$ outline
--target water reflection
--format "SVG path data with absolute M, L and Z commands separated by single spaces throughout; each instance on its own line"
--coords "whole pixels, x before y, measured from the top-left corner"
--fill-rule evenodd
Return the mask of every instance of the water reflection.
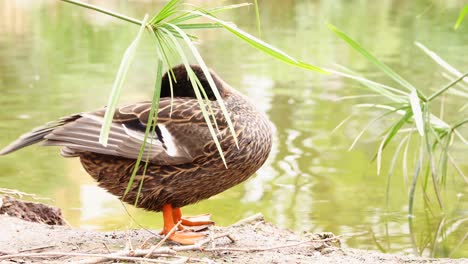
M 332 75 L 321 75 L 302 71 L 279 63 L 261 54 L 227 34 L 210 30 L 199 33 L 202 43 L 199 47 L 208 64 L 232 85 L 257 102 L 259 107 L 267 112 L 276 129 L 273 151 L 266 165 L 249 181 L 208 200 L 185 209 L 188 214 L 212 212 L 217 223 L 225 225 L 260 211 L 270 220 L 281 226 L 299 231 L 330 231 L 345 235 L 345 246 L 396 252 L 413 252 L 412 237 L 426 255 L 461 257 L 468 255 L 467 243 L 460 244 L 468 227 L 467 186 L 454 174 L 449 176 L 445 193 L 447 212 L 427 212 L 422 205 L 423 198 L 419 196 L 414 233 L 410 234 L 407 219 L 407 190 L 401 169 L 396 170 L 391 181 L 390 198 L 387 208 L 385 196 L 387 176 L 376 176 L 375 164 L 370 163 L 377 143 L 369 140 L 385 129 L 386 122 L 381 123 L 351 152 L 346 151 L 353 139 L 374 113 L 363 114 L 352 107 L 357 100 L 335 101 L 339 97 L 367 92 L 357 84 Z M 0 102 L 0 146 L 4 145 L 31 128 L 63 115 L 100 107 L 105 104 L 121 55 L 136 32 L 134 26 L 56 1 L 0 1 Z M 456 33 L 450 29 L 462 5 L 461 1 L 292 1 L 260 1 L 264 38 L 295 56 L 320 65 L 343 64 L 379 81 L 388 82 L 380 72 L 341 42 L 326 28 L 325 22 L 331 22 L 342 28 L 416 85 L 430 89 L 442 86 L 446 81 L 439 76 L 440 69 L 423 55 L 412 43 L 417 40 L 428 45 L 461 71 L 466 64 L 464 53 L 468 46 L 466 28 Z M 0 186 L 53 197 L 73 225 L 101 229 L 126 228 L 133 223 L 119 202 L 97 187 L 82 169 L 78 161 L 58 157 L 57 149 L 33 147 L 0 159 Z M 154 73 L 153 50 L 147 37 L 135 63 L 123 101 L 128 103 L 150 97 Z M 160 6 L 161 1 L 115 1 L 91 1 L 137 17 Z M 251 8 L 228 12 L 224 17 L 255 33 L 255 19 Z M 129 211 L 139 224 L 153 228 L 161 227 L 158 215 L 128 207 Z M 454 150 L 462 170 L 468 172 L 468 163 L 463 158 L 467 148 L 459 147 Z M 355 115 L 344 128 L 332 134 L 333 128 L 351 113 Z M 389 154 L 384 162 L 387 169 L 391 158 Z M 439 231 L 442 222 L 445 228 Z

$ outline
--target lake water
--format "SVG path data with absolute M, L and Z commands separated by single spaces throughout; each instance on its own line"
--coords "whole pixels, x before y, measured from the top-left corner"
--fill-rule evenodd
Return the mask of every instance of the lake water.
M 393 143 L 384 154 L 382 174 L 377 176 L 375 163 L 371 161 L 378 147 L 381 133 L 396 120 L 391 118 L 376 123 L 351 152 L 347 150 L 361 129 L 381 112 L 355 107 L 359 103 L 376 101 L 371 99 L 336 100 L 343 97 L 370 93 L 358 83 L 332 75 L 324 75 L 291 67 L 264 55 L 222 30 L 193 31 L 200 39 L 199 48 L 208 65 L 230 84 L 254 100 L 266 112 L 277 129 L 272 154 L 264 167 L 248 181 L 217 196 L 184 209 L 185 214 L 211 213 L 218 225 L 227 225 L 258 212 L 277 225 L 297 231 L 321 232 L 328 231 L 343 235 L 344 245 L 348 247 L 406 253 L 440 257 L 468 257 L 468 213 L 467 184 L 450 167 L 443 193 L 446 210 L 439 210 L 434 199 L 430 196 L 430 205 L 426 207 L 419 188 L 415 202 L 414 227 L 410 232 L 408 221 L 408 191 L 411 184 L 405 178 L 399 158 L 391 180 L 389 196 L 386 202 L 387 174 L 397 143 Z M 136 33 L 137 27 L 98 13 L 53 0 L 2 0 L 0 6 L 0 146 L 4 146 L 21 134 L 46 122 L 68 114 L 99 108 L 105 104 L 123 53 Z M 337 63 L 362 73 L 368 78 L 391 85 L 397 86 L 375 67 L 334 35 L 326 26 L 327 21 L 342 29 L 407 79 L 428 93 L 444 86 L 449 81 L 441 75 L 442 69 L 418 48 L 413 42 L 421 42 L 462 72 L 467 72 L 468 20 L 456 32 L 452 28 L 465 1 L 389 1 L 341 1 L 271 0 L 260 2 L 262 36 L 266 41 L 307 62 L 326 67 L 333 67 Z M 83 170 L 78 160 L 60 158 L 58 149 L 34 146 L 0 158 L 0 187 L 15 189 L 53 199 L 46 202 L 62 208 L 66 218 L 74 226 L 103 230 L 122 229 L 141 226 L 158 230 L 162 225 L 162 215 L 127 206 L 131 218 L 117 199 L 97 187 L 95 182 Z M 155 70 L 153 39 L 147 36 L 143 40 L 122 98 L 122 103 L 149 99 L 152 93 Z M 163 1 L 96 1 L 91 2 L 140 19 L 148 12 L 159 9 Z M 221 18 L 232 21 L 247 31 L 257 35 L 254 8 L 245 8 L 220 14 Z M 452 120 L 467 119 L 467 110 L 458 111 L 467 99 L 453 97 L 445 103 L 445 117 Z M 464 173 L 468 172 L 467 146 L 455 141 L 451 153 Z M 352 119 L 333 134 L 333 129 L 352 113 Z M 216 4 L 217 1 L 190 1 L 197 4 Z M 409 160 L 413 165 L 414 155 L 410 154 Z M 223 1 L 228 4 L 241 1 Z M 466 136 L 467 129 L 459 131 Z

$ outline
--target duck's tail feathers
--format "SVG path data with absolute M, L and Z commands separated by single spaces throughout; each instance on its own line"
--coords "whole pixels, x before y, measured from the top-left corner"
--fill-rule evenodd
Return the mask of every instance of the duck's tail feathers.
M 43 141 L 47 135 L 55 129 L 75 120 L 81 117 L 81 114 L 77 114 L 70 116 L 59 119 L 60 120 L 50 122 L 40 127 L 36 128 L 29 132 L 21 136 L 16 140 L 4 148 L 0 150 L 0 156 L 8 154 L 17 150 L 39 142 Z

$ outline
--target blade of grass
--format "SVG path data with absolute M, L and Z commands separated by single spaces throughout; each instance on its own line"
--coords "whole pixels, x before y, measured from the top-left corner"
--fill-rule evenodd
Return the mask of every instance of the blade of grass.
M 260 13 L 259 10 L 258 1 L 256 0 L 254 0 L 255 10 L 256 16 L 257 28 L 260 40 L 262 38 L 261 29 Z
M 237 147 L 239 147 L 238 144 L 237 135 L 234 129 L 229 113 L 228 113 L 225 105 L 216 85 L 206 64 L 198 51 L 195 46 L 180 28 L 172 24 L 168 24 L 171 26 L 183 36 L 185 41 L 187 45 L 190 49 L 196 60 L 200 66 L 213 92 L 216 98 L 220 108 L 225 118 L 232 136 Z M 213 134 L 214 138 L 217 137 Z M 218 150 L 221 150 L 220 146 Z
M 151 108 L 150 110 L 148 122 L 146 125 L 145 133 L 143 142 L 141 146 L 139 154 L 134 167 L 133 171 L 126 188 L 123 198 L 127 195 L 133 185 L 134 179 L 139 169 L 140 164 L 143 157 L 143 153 L 144 153 L 148 137 L 150 133 L 151 128 L 156 126 L 157 118 L 157 110 L 159 107 L 159 102 L 161 89 L 162 71 L 163 66 L 162 61 L 161 54 L 159 54 L 158 64 L 156 78 L 155 87 L 153 95 Z M 136 204 L 138 199 L 136 199 L 135 204 Z
M 179 5 L 180 0 L 170 0 L 169 2 L 165 4 L 161 10 L 154 16 L 153 16 L 149 22 L 151 24 L 157 24 L 163 20 L 167 18 L 174 13 L 175 13 L 178 3 Z
M 358 43 L 342 31 L 336 27 L 331 24 L 327 24 L 328 26 L 335 34 L 346 42 L 367 59 L 379 68 L 395 81 L 410 91 L 417 90 L 416 88 L 398 74 L 371 54 Z
M 398 145 L 394 153 L 390 166 L 387 178 L 386 187 L 386 196 L 385 194 L 386 200 L 386 206 L 387 210 L 389 208 L 390 194 L 390 189 L 391 181 L 394 171 L 395 166 L 396 168 L 396 162 L 403 145 L 404 145 L 404 143 L 408 141 L 411 135 L 411 131 L 407 136 L 405 136 L 401 142 Z
M 365 132 L 366 131 L 370 128 L 371 125 L 382 118 L 398 111 L 403 109 L 405 108 L 401 108 L 399 109 L 394 109 L 390 111 L 384 113 L 378 116 L 372 120 L 368 123 L 366 125 L 356 137 L 349 148 L 348 147 L 348 151 L 351 151 Z
M 440 150 L 440 154 L 438 163 L 439 173 L 441 180 L 442 185 L 445 185 L 446 181 L 445 182 L 447 172 L 448 158 L 448 151 L 450 143 L 450 139 L 451 135 L 446 135 L 445 138 L 441 138 L 437 132 L 431 127 L 430 128 L 431 134 L 434 136 L 435 140 L 432 149 L 436 150 L 437 145 L 439 145 Z
M 284 52 L 255 37 L 229 24 L 210 15 L 196 11 L 192 13 L 198 14 L 209 19 L 214 21 L 220 24 L 227 30 L 257 49 L 285 63 L 296 66 L 302 68 L 315 71 L 322 73 L 328 73 L 327 71 L 317 66 L 311 65 L 307 63 L 299 61 L 290 56 Z
M 195 14 L 192 12 L 198 10 L 203 12 L 204 13 L 210 14 L 212 15 L 216 13 L 223 12 L 228 10 L 240 8 L 249 6 L 252 4 L 250 3 L 242 3 L 240 4 L 235 4 L 217 7 L 208 9 L 204 9 L 200 7 L 196 8 L 195 10 L 191 10 L 187 11 L 178 17 L 172 19 L 167 22 L 178 25 L 179 23 L 201 17 L 199 14 Z
M 107 146 L 108 137 L 110 132 L 110 129 L 115 111 L 116 106 L 120 98 L 121 93 L 132 62 L 135 56 L 139 42 L 146 26 L 146 22 L 148 18 L 146 14 L 139 30 L 135 38 L 125 52 L 123 57 L 115 80 L 112 88 L 110 97 L 109 97 L 104 118 L 103 125 L 100 132 L 99 141 L 103 146 Z
M 407 111 L 405 115 L 396 123 L 392 126 L 390 130 L 381 142 L 376 156 L 377 158 L 377 175 L 380 175 L 381 167 L 381 163 L 382 155 L 383 151 L 388 144 L 398 132 L 402 126 L 406 123 L 411 116 L 411 112 Z
M 362 95 L 348 96 L 344 96 L 334 99 L 335 102 L 337 102 L 346 100 L 350 100 L 366 98 L 375 98 L 382 97 L 382 95 L 376 94 L 364 94 Z
M 453 130 L 454 134 L 466 145 L 468 145 L 468 140 L 464 138 L 462 134 L 457 130 Z
M 464 243 L 465 245 L 465 240 L 467 240 L 468 236 L 468 232 L 466 232 L 462 239 L 457 243 L 455 247 L 451 248 L 451 250 L 449 254 L 448 255 L 449 258 L 452 258 L 452 255 L 456 252 L 457 252 L 458 248 L 459 250 L 460 248 Z
M 410 136 L 405 147 L 405 149 L 403 153 L 402 162 L 403 178 L 406 186 L 408 186 L 408 156 L 409 148 L 412 134 L 410 131 Z
M 416 165 L 415 170 L 413 175 L 413 179 L 409 193 L 408 210 L 408 219 L 411 241 L 412 241 L 413 249 L 415 254 L 419 254 L 419 251 L 416 245 L 417 245 L 415 237 L 414 224 L 413 225 L 414 211 L 414 205 L 415 193 L 418 180 L 420 172 L 421 169 L 423 164 L 424 158 L 423 150 L 421 148 L 419 160 Z
M 339 123 L 330 133 L 332 135 L 341 127 L 351 119 L 354 115 L 355 114 L 351 114 L 348 116 Z
M 446 70 L 453 75 L 457 76 L 455 77 L 459 77 L 463 74 L 462 73 L 448 63 L 439 56 L 437 54 L 426 47 L 421 43 L 417 42 L 415 42 L 415 45 L 418 47 L 431 58 L 442 67 Z M 468 78 L 463 81 L 468 83 Z
M 219 153 L 226 167 L 227 167 L 223 152 L 216 134 L 213 128 L 208 112 L 206 111 L 206 107 L 200 94 L 200 92 L 197 86 L 196 79 L 198 79 L 191 68 L 188 60 L 181 46 L 175 37 L 168 31 L 166 31 L 169 37 L 172 41 L 176 48 L 189 75 L 189 78 L 193 88 L 199 104 L 202 111 L 202 113 L 207 124 L 211 135 Z M 225 118 L 227 119 L 230 117 L 228 116 Z M 165 30 L 164 28 L 160 30 Z M 187 37 L 187 40 L 189 41 Z
M 430 117 L 430 121 L 432 126 L 438 129 L 440 129 L 444 130 L 451 127 L 447 123 L 442 120 L 431 114 Z M 369 107 L 381 109 L 393 110 L 397 108 L 394 107 L 389 105 L 379 104 L 358 104 L 357 107 Z M 397 114 L 404 115 L 405 113 L 406 112 L 399 110 L 401 111 L 396 111 Z
M 217 133 L 220 133 L 219 127 L 217 122 L 215 114 L 213 109 L 212 104 L 208 97 L 208 96 L 199 79 L 197 78 L 196 80 L 198 88 L 201 91 L 204 98 L 208 107 L 208 109 L 213 120 L 213 123 L 215 126 Z
M 446 218 L 444 217 L 443 216 L 439 223 L 437 230 L 433 238 L 432 245 L 432 249 L 430 255 L 431 258 L 434 258 L 439 244 L 439 237 L 443 236 L 443 232 L 445 225 Z
M 457 111 L 461 112 L 465 110 L 466 109 L 468 109 L 468 103 L 465 104 Z
M 340 68 L 343 69 L 346 73 L 356 77 L 356 78 L 353 79 L 360 81 L 359 82 L 373 91 L 384 96 L 392 101 L 401 103 L 406 102 L 406 99 L 399 95 L 404 95 L 406 98 L 407 94 L 407 93 L 395 88 L 379 84 L 378 86 L 377 83 L 371 81 L 365 82 L 361 80 L 363 79 L 368 80 L 348 68 L 341 65 L 336 65 Z M 343 77 L 348 77 L 349 79 L 348 75 Z M 338 73 L 339 74 L 343 76 L 342 74 Z M 338 72 L 334 72 L 332 73 L 336 73 Z
M 409 99 L 411 107 L 413 113 L 413 117 L 415 121 L 416 127 L 420 135 L 423 136 L 425 131 L 424 126 L 423 116 L 422 115 L 420 102 L 416 90 L 413 90 L 409 95 Z
M 456 164 L 455 160 L 449 152 L 447 155 L 449 159 L 450 162 L 457 172 L 462 178 L 467 185 L 468 183 L 468 178 L 464 173 L 462 169 Z
M 460 14 L 454 26 L 454 30 L 457 30 L 461 24 L 465 16 L 468 12 L 468 4 L 466 4 L 462 10 L 461 9 Z
M 185 30 L 198 29 L 205 29 L 218 28 L 222 28 L 222 26 L 218 24 L 214 23 L 196 23 L 190 24 L 186 23 L 188 24 L 177 24 L 177 26 L 181 29 Z
M 408 94 L 407 93 L 394 88 L 389 86 L 372 81 L 365 78 L 345 73 L 331 69 L 325 68 L 323 68 L 327 71 L 331 73 L 351 79 L 359 81 L 373 90 L 375 89 L 381 93 L 379 88 L 374 88 L 376 87 L 380 87 L 398 94 L 406 96 Z M 397 98 L 398 95 L 396 95 L 390 94 L 392 95 L 388 97 L 391 99 Z M 398 100 L 398 102 L 402 102 L 405 100 Z
M 445 92 L 445 91 L 454 86 L 461 81 L 466 77 L 468 76 L 468 73 L 466 73 L 462 75 L 455 80 L 451 82 L 447 85 L 436 92 L 430 96 L 430 97 L 426 100 L 431 101 L 439 96 Z
M 433 184 L 434 189 L 439 206 L 444 211 L 444 207 L 438 186 L 439 186 L 439 183 L 437 179 L 437 173 L 435 164 L 434 157 L 429 139 L 428 131 L 431 127 L 429 126 L 424 127 L 425 133 L 424 139 L 426 144 L 426 149 L 428 157 L 429 167 L 430 173 L 432 178 Z M 430 114 L 427 108 L 428 107 L 424 107 L 424 117 L 428 124 L 429 122 L 430 124 L 429 118 L 430 120 Z
M 151 152 L 153 145 L 154 135 L 156 135 L 156 130 L 158 115 L 159 104 L 161 88 L 162 73 L 163 65 L 162 61 L 158 59 L 158 65 L 157 76 L 155 86 L 155 92 L 156 94 L 153 99 L 156 99 L 156 101 L 152 101 L 153 114 L 148 121 L 147 126 L 152 127 L 149 152 Z M 140 182 L 136 198 L 133 206 L 137 206 L 138 202 L 142 189 L 148 166 L 150 162 L 149 161 L 150 156 L 148 154 L 144 166 L 142 178 Z M 138 166 L 137 165 L 132 173 L 131 179 L 135 177 L 137 170 Z M 132 185 L 127 185 L 127 190 Z M 144 147 L 139 150 L 142 151 L 144 150 Z M 151 114 L 151 108 L 150 111 Z

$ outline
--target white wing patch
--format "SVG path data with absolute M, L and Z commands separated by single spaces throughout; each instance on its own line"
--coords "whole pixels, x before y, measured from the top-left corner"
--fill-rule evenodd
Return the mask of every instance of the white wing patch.
M 168 155 L 176 157 L 177 156 L 181 156 L 181 152 L 180 154 L 172 136 L 167 129 L 163 124 L 158 125 L 158 126 L 160 129 L 164 144 L 166 146 L 167 150 L 166 150 Z

